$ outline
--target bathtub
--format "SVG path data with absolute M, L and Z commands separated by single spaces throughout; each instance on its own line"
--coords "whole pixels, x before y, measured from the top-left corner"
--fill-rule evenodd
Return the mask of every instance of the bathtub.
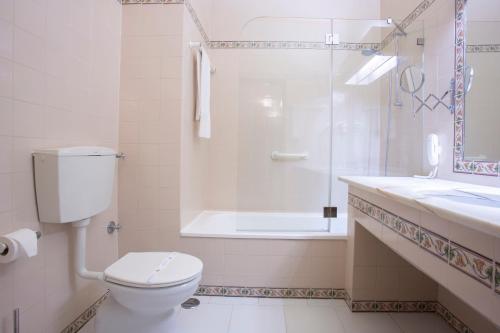
M 215 211 L 203 211 L 189 224 L 181 229 L 181 236 L 186 237 L 242 238 L 273 239 L 347 239 L 347 219 L 346 214 L 340 214 L 337 218 L 331 219 L 331 230 L 328 232 L 328 220 L 317 214 L 295 213 L 253 212 Z

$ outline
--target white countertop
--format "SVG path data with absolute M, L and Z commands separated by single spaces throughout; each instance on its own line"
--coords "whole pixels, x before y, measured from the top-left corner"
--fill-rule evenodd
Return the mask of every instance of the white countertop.
M 438 179 L 423 179 L 408 177 L 381 177 L 345 176 L 338 179 L 357 188 L 383 196 L 408 206 L 437 215 L 447 220 L 461 224 L 473 229 L 500 237 L 500 188 L 475 185 L 466 183 L 455 182 Z

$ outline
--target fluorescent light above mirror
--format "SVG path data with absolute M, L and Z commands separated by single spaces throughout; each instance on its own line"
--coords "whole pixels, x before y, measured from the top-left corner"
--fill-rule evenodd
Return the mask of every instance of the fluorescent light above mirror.
M 397 66 L 397 62 L 398 60 L 396 56 L 388 56 L 376 55 L 367 63 L 356 73 L 346 82 L 346 85 L 367 85 L 377 80 L 385 74 Z

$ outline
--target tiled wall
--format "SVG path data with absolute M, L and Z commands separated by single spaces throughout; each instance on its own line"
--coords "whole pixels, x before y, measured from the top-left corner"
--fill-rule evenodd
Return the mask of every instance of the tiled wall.
M 181 3 L 171 5 L 132 5 L 123 7 L 121 84 L 120 101 L 120 150 L 126 154 L 126 159 L 119 163 L 119 210 L 120 222 L 124 227 L 120 234 L 120 254 L 133 249 L 153 250 L 166 243 L 166 238 L 170 234 L 176 234 L 179 229 L 180 139 L 180 121 L 182 102 L 182 84 L 183 38 L 182 34 L 184 7 Z
M 41 225 L 37 219 L 33 185 L 31 154 L 34 149 L 46 147 L 78 145 L 99 145 L 117 148 L 121 7 L 116 0 L 61 1 L 55 0 L 1 0 L 0 5 L 0 233 L 4 234 L 25 227 L 43 231 L 39 244 L 39 255 L 0 266 L 0 332 L 12 332 L 12 310 L 20 307 L 22 332 L 59 332 L 103 293 L 103 288 L 96 283 L 79 279 L 73 271 L 72 248 L 73 241 L 71 225 Z M 88 266 L 92 269 L 103 269 L 117 258 L 117 237 L 107 235 L 104 225 L 117 218 L 116 198 L 111 208 L 95 218 L 89 229 Z
M 306 23 L 313 21 L 318 21 L 317 18 L 327 18 L 331 17 L 349 19 L 371 19 L 379 17 L 380 4 L 380 0 L 364 0 L 342 1 L 338 0 L 328 1 L 317 0 L 301 1 L 295 1 L 292 6 L 288 0 L 260 0 L 256 1 L 236 0 L 220 0 L 218 1 L 213 1 L 212 7 L 211 22 L 209 33 L 211 40 L 239 40 L 246 39 L 244 33 L 244 27 L 256 18 L 268 17 L 272 17 L 278 20 L 284 17 L 304 18 Z M 323 40 L 324 33 L 321 33 L 319 41 Z
M 417 269 L 383 243 L 376 238 L 360 224 L 354 222 L 364 218 L 349 206 L 349 233 L 348 248 L 349 248 L 346 289 L 353 300 L 385 301 L 436 301 L 438 293 L 438 284 Z
M 438 301 L 470 327 L 476 332 L 487 333 L 498 333 L 498 328 L 494 324 L 484 318 L 477 310 L 470 307 L 457 297 L 446 289 L 440 286 L 438 293 Z
M 196 137 L 196 125 L 193 120 L 194 108 L 194 53 L 188 46 L 188 42 L 202 39 L 188 11 L 182 5 L 152 6 L 135 5 L 123 7 L 123 35 L 120 122 L 120 149 L 128 156 L 120 164 L 120 197 L 119 208 L 120 222 L 124 227 L 120 232 L 120 254 L 132 251 L 181 251 L 201 257 L 205 265 L 202 284 L 272 287 L 310 287 L 343 288 L 345 241 L 244 240 L 189 238 L 181 238 L 179 234 L 181 223 L 189 222 L 199 211 L 206 208 L 206 203 L 225 196 L 232 187 L 226 187 L 206 176 L 209 170 L 218 171 L 222 177 L 227 168 L 216 170 L 217 156 L 232 147 L 232 141 L 227 138 L 230 118 L 221 117 L 225 112 L 235 113 L 228 101 L 237 101 L 237 97 L 232 94 L 234 83 L 239 77 L 231 71 L 225 54 L 210 51 L 217 72 L 213 79 L 214 102 L 214 137 L 207 143 Z M 214 190 L 213 195 L 206 191 L 211 185 Z

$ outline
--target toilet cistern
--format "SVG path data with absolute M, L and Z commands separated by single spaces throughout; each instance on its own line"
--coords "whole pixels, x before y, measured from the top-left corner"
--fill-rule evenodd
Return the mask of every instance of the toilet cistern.
M 110 148 L 100 147 L 72 147 L 64 148 L 37 150 L 34 153 L 35 186 L 38 210 L 40 222 L 49 223 L 71 223 L 76 230 L 75 255 L 75 270 L 81 278 L 103 280 L 104 276 L 103 272 L 97 272 L 89 271 L 86 267 L 86 230 L 91 218 L 107 209 L 111 203 L 115 170 L 116 152 Z

